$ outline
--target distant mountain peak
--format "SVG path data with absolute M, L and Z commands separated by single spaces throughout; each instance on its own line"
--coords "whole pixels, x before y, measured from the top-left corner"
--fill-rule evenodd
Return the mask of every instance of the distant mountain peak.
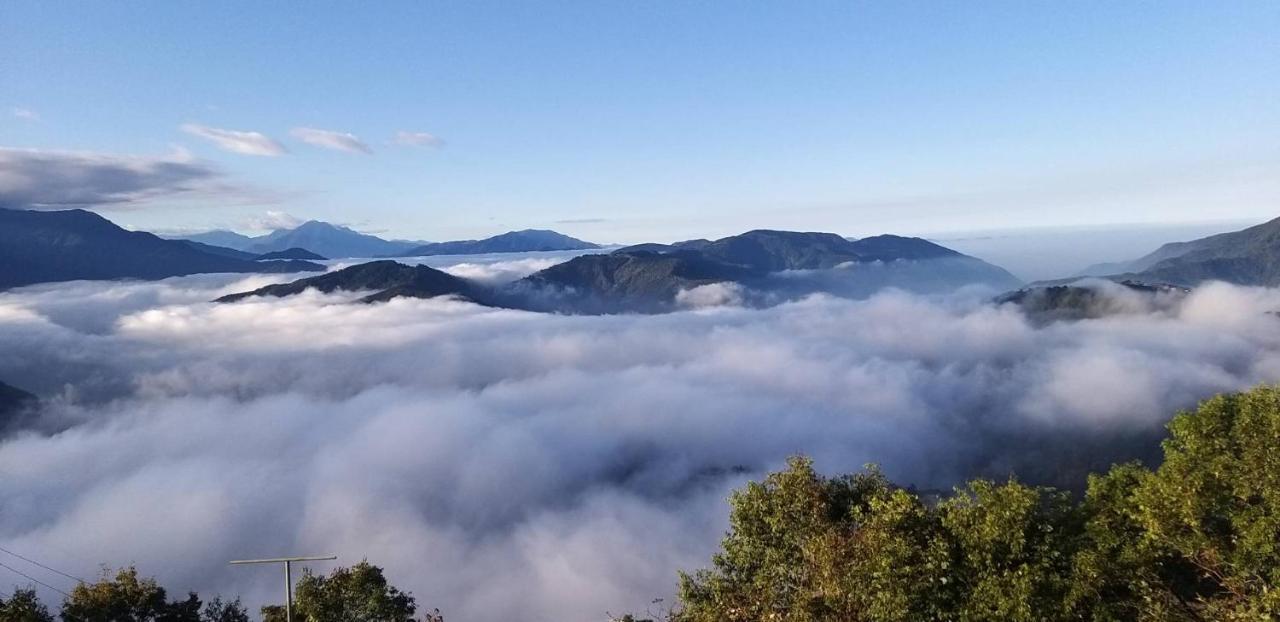
M 402 252 L 399 256 L 423 256 L 461 254 L 484 254 L 491 253 L 584 250 L 599 248 L 599 245 L 574 238 L 552 230 L 527 229 L 508 232 L 479 240 L 467 240 L 433 243 L 418 246 Z

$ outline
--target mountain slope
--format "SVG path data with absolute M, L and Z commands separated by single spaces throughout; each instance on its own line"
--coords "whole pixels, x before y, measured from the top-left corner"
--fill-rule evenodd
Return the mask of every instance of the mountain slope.
M 451 241 L 421 245 L 403 252 L 398 256 L 424 256 L 546 251 L 583 250 L 600 248 L 599 245 L 574 238 L 549 230 L 523 230 L 510 232 L 480 240 Z
M 627 311 L 653 312 L 663 310 L 674 300 L 679 291 L 716 282 L 747 280 L 759 275 L 759 271 L 714 260 L 696 251 L 657 253 L 640 251 L 585 255 L 540 271 L 509 286 L 506 292 L 524 297 L 523 306 L 534 309 L 593 313 Z
M 37 283 L 87 279 L 154 279 L 201 273 L 291 272 L 324 269 L 320 265 L 303 262 L 256 262 L 205 252 L 187 241 L 163 239 L 149 233 L 128 231 L 91 212 L 80 210 L 53 211 L 49 212 L 0 209 L 0 289 Z
M 1131 261 L 1093 265 L 1082 271 L 1080 275 L 1099 276 L 1140 273 L 1156 269 L 1160 264 L 1177 259 L 1192 263 L 1217 259 L 1240 259 L 1272 254 L 1280 247 L 1276 240 L 1280 238 L 1280 218 L 1241 230 L 1218 234 L 1188 241 L 1167 243 L 1151 253 Z
M 456 295 L 476 300 L 481 290 L 466 280 L 426 266 L 408 266 L 388 259 L 361 264 L 322 275 L 303 279 L 289 283 L 272 285 L 248 292 L 233 294 L 219 298 L 216 302 L 229 303 L 255 296 L 281 297 L 298 294 L 311 288 L 327 294 L 337 291 L 360 292 L 364 291 L 375 292 L 362 300 L 370 302 L 387 300 L 399 296 L 426 298 L 444 295 Z
M 1280 286 L 1280 218 L 1238 231 L 1220 234 L 1186 242 L 1170 243 L 1145 257 L 1119 265 L 1128 271 L 1105 275 L 1114 280 L 1124 279 L 1154 283 L 1165 283 L 1182 286 L 1193 286 L 1205 281 L 1220 280 L 1236 284 L 1256 286 Z
M 303 248 L 328 258 L 374 257 L 400 254 L 412 246 L 410 243 L 389 241 L 372 235 L 362 234 L 348 228 L 317 221 L 309 221 L 293 229 L 276 231 L 254 240 L 245 250 L 249 252 L 260 254 L 283 251 L 293 248 Z
M 754 230 L 745 233 L 716 240 L 697 249 L 710 259 L 767 272 L 787 270 L 831 268 L 843 263 L 860 261 L 861 257 L 855 248 L 853 243 L 838 235 L 830 233 L 798 232 L 767 230 Z
M 849 248 L 864 261 L 928 260 L 932 259 L 966 257 L 962 253 L 918 237 L 906 237 L 886 234 L 850 241 Z

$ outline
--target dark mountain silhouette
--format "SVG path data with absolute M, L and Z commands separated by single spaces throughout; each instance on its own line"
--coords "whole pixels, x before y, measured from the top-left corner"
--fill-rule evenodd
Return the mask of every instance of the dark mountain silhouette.
M 0 209 L 0 289 L 37 283 L 87 279 L 154 279 L 201 273 L 293 272 L 325 269 L 319 265 L 306 262 L 254 262 L 209 252 L 187 241 L 163 239 L 149 233 L 128 231 L 93 213 L 84 210 L 38 211 Z
M 596 244 L 587 242 L 549 230 L 523 230 L 510 232 L 480 240 L 451 241 L 421 245 L 397 254 L 404 257 L 415 256 L 452 255 L 518 252 L 582 250 L 601 248 Z
M 253 296 L 284 297 L 312 289 L 325 293 L 340 291 L 373 293 L 361 300 L 368 302 L 383 301 L 400 296 L 426 298 L 444 295 L 459 296 L 478 301 L 484 298 L 482 289 L 463 279 L 426 266 L 411 266 L 388 260 L 382 260 L 361 264 L 329 273 L 284 284 L 271 285 L 248 292 L 233 294 L 219 298 L 216 302 L 234 302 Z
M 322 261 L 329 259 L 318 254 L 302 248 L 295 247 L 284 250 L 265 253 L 257 256 L 250 256 L 259 261 L 268 260 L 291 260 Z

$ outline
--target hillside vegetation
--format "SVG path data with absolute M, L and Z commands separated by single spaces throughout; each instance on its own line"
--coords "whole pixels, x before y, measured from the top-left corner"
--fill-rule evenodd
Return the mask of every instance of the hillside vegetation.
M 806 458 L 793 458 L 786 469 L 738 491 L 731 498 L 731 527 L 709 569 L 681 576 L 678 607 L 668 617 L 676 622 L 781 621 L 844 621 L 1269 620 L 1280 616 L 1280 447 L 1280 389 L 1265 386 L 1243 394 L 1216 397 L 1171 420 L 1162 464 L 1154 470 L 1127 463 L 1090 477 L 1084 498 L 1016 482 L 972 481 L 938 502 L 892 484 L 874 468 L 853 475 L 823 477 Z

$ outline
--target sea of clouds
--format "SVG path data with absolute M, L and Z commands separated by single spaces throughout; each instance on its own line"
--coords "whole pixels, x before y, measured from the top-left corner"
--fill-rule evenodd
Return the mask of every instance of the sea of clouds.
M 346 565 L 365 558 L 387 569 L 393 582 L 451 620 L 482 622 L 513 620 L 597 621 L 671 595 L 678 570 L 705 566 L 726 526 L 728 492 L 803 451 L 831 474 L 877 462 L 897 482 L 939 490 L 976 475 L 1068 485 L 1115 460 L 1155 456 L 1163 425 L 1172 413 L 1212 394 L 1280 379 L 1280 291 L 1212 284 L 1174 305 L 1141 308 L 1099 320 L 1038 325 L 1012 306 L 989 305 L 989 291 L 927 297 L 889 290 L 859 301 L 818 295 L 764 309 L 739 306 L 744 292 L 722 285 L 681 295 L 688 310 L 664 315 L 563 316 L 487 308 L 445 298 L 352 305 L 355 295 L 303 295 L 217 306 L 209 300 L 290 277 L 211 275 L 144 283 L 86 282 L 38 286 L 0 293 L 0 379 L 45 398 L 40 427 L 0 440 L 0 546 L 79 576 L 132 563 L 173 590 L 243 596 L 251 607 L 280 600 L 278 569 L 226 566 L 234 558 L 336 553 Z M 534 255 L 507 260 L 455 261 L 449 271 L 493 282 L 515 279 L 559 259 Z M 67 590 L 69 580 L 23 565 L 41 579 Z

